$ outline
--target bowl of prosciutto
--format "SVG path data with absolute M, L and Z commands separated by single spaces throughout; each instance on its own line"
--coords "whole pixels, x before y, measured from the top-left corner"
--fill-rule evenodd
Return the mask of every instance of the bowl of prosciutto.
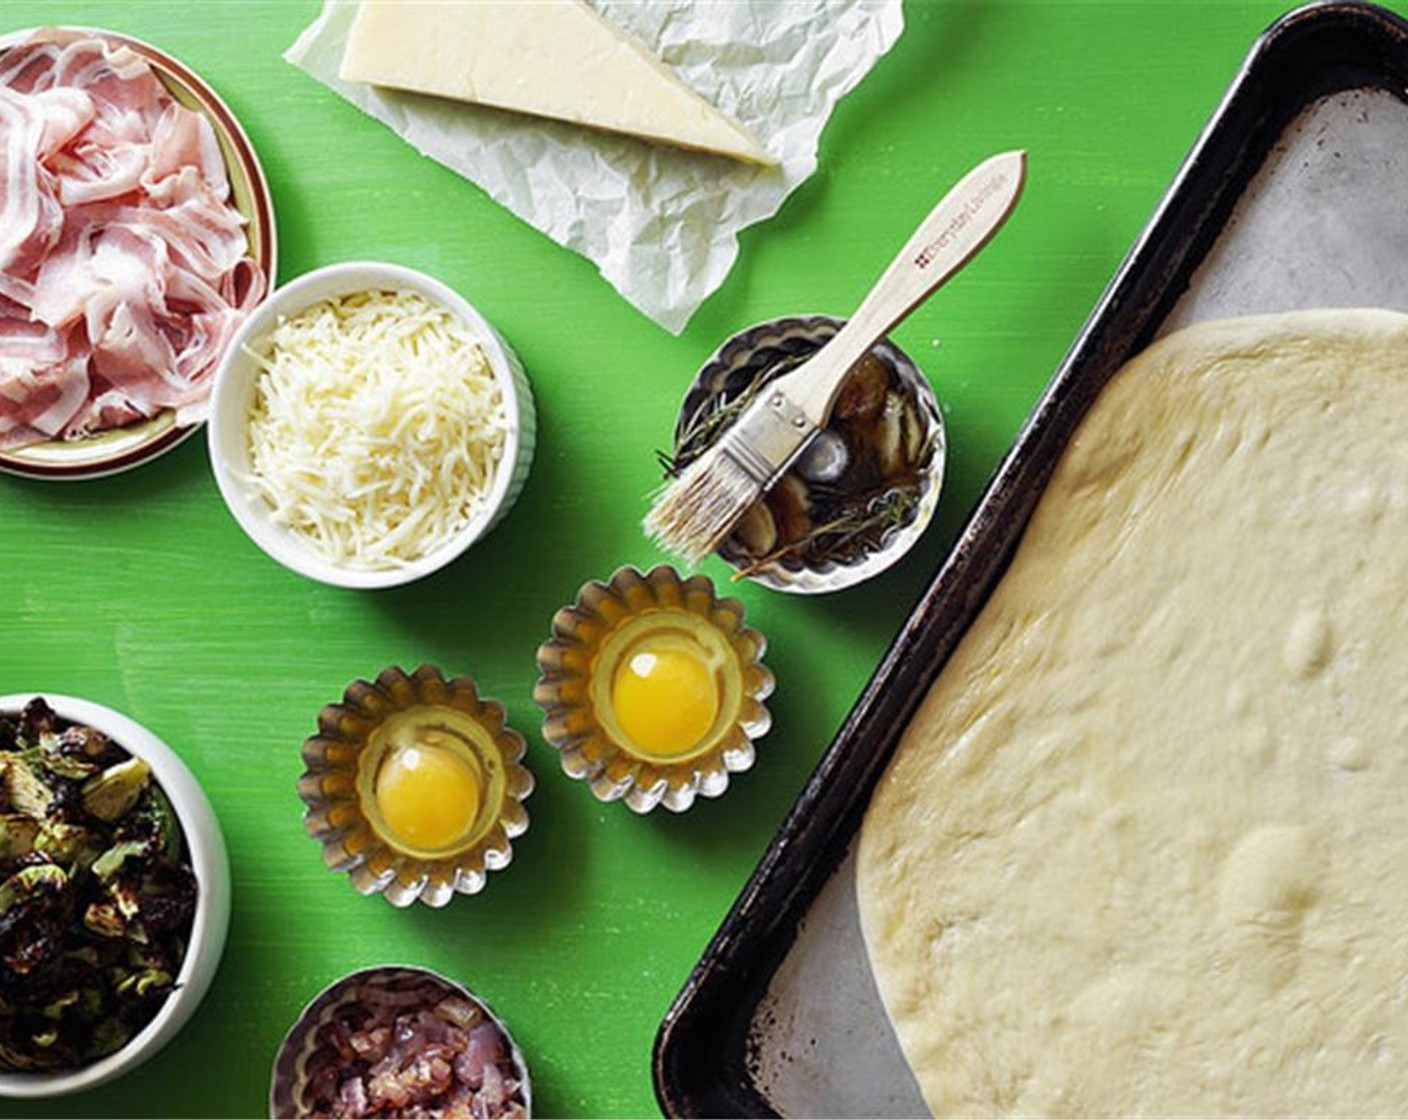
M 114 32 L 74 28 L 39 28 L 0 36 L 0 181 L 0 198 L 7 199 L 0 231 L 0 470 L 36 478 L 75 479 L 113 474 L 149 460 L 180 443 L 204 422 L 213 371 L 236 328 L 265 295 L 277 265 L 273 213 L 265 177 L 252 146 L 230 109 L 192 70 L 153 46 Z

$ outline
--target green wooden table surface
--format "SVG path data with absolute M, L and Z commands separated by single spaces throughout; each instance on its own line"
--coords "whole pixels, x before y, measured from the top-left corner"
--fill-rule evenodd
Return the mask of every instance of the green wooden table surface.
M 131 474 L 73 485 L 0 478 L 0 692 L 48 689 L 117 707 L 166 739 L 202 781 L 222 822 L 234 867 L 234 913 L 224 962 L 202 1009 L 174 1042 L 139 1071 L 94 1092 L 49 1102 L 0 1102 L 0 1115 L 262 1115 L 272 1057 L 285 1028 L 320 987 L 354 968 L 387 961 L 426 964 L 468 983 L 508 1021 L 530 1062 L 541 1115 L 656 1115 L 648 1058 L 662 1016 L 958 530 L 987 479 L 1259 33 L 1285 7 L 1269 2 L 1084 3 L 908 0 L 901 40 L 837 110 L 822 138 L 820 168 L 774 219 L 745 232 L 734 272 L 677 338 L 635 312 L 594 271 L 280 58 L 318 9 L 313 0 L 3 1 L 0 31 L 51 22 L 112 28 L 156 43 L 200 72 L 240 116 L 263 160 L 277 208 L 281 281 L 337 259 L 381 258 L 428 270 L 463 292 L 521 352 L 538 400 L 541 445 L 521 501 L 493 534 L 444 573 L 400 590 L 360 594 L 313 584 L 273 564 L 244 537 L 219 500 L 201 437 Z M 936 520 L 911 556 L 864 587 L 811 600 L 738 585 L 751 622 L 767 633 L 778 688 L 757 763 L 721 799 L 646 817 L 594 800 L 538 735 L 534 655 L 554 613 L 587 580 L 663 559 L 637 529 L 685 384 L 722 336 L 756 321 L 789 312 L 847 313 L 943 189 L 984 155 L 1018 146 L 1031 153 L 1027 194 L 1006 230 L 970 270 L 895 332 L 932 378 L 950 429 L 949 477 Z M 529 740 L 532 826 L 483 894 L 400 912 L 325 870 L 301 823 L 299 744 L 350 680 L 425 661 L 476 678 Z

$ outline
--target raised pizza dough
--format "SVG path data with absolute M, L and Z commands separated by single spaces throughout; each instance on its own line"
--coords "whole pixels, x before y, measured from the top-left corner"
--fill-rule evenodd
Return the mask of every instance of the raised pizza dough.
M 1006 574 L 923 703 L 873 798 L 859 842 L 857 881 L 862 927 L 884 1001 L 929 1105 L 937 1115 L 1408 1115 L 1408 316 L 1379 311 L 1318 311 L 1202 324 L 1159 341 L 1120 372 L 1079 427 Z

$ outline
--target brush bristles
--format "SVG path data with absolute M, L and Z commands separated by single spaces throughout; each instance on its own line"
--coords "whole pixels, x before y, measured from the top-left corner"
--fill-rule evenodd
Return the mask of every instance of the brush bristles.
M 705 558 L 719 544 L 747 510 L 762 494 L 762 484 L 720 446 L 706 453 L 693 463 L 661 493 L 646 516 L 644 526 L 648 535 L 664 549 L 694 564 Z

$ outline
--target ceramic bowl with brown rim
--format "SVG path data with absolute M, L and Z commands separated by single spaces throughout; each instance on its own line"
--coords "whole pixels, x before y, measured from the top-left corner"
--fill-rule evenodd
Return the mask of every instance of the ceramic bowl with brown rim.
M 4 57 L 17 48 L 36 43 L 68 44 L 83 39 L 97 39 L 113 47 L 125 47 L 146 63 L 174 102 L 200 115 L 209 123 L 229 182 L 228 201 L 243 221 L 248 245 L 245 275 L 239 283 L 259 284 L 258 292 L 272 287 L 277 263 L 274 213 L 267 181 L 253 146 L 231 109 L 197 73 L 175 58 L 151 44 L 112 31 L 72 27 L 44 27 L 13 32 L 0 36 L 0 74 L 4 73 Z M 0 471 L 39 479 L 76 480 L 111 475 L 145 463 L 180 444 L 200 427 L 202 408 L 198 405 L 180 411 L 168 407 L 149 417 L 123 423 L 73 439 L 55 438 L 0 450 Z M 6 302 L 0 299 L 0 337 L 4 334 Z M 11 425 L 0 410 L 0 438 Z M 110 201 L 121 205 L 128 196 L 119 194 Z M 218 353 L 208 363 L 212 379 Z M 0 373 L 0 388 L 6 378 Z

